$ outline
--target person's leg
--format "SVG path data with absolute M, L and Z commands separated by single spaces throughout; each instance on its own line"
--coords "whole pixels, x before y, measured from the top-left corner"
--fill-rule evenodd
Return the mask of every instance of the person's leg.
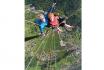
M 40 31 L 43 36 L 45 36 L 44 30 L 47 24 L 46 23 L 42 23 L 40 26 Z
M 64 26 L 66 30 L 70 31 L 73 30 L 71 29 L 75 27 L 67 24 L 64 25 L 66 26 Z
M 42 27 L 40 25 L 39 27 L 40 33 L 44 32 L 43 31 Z
M 58 21 L 60 22 L 58 23 L 63 23 L 61 22 L 66 21 L 65 18 L 65 17 L 59 17 Z
M 41 35 L 44 36 L 45 36 L 44 31 L 44 30 L 41 26 L 39 27 Z
M 59 26 L 64 27 L 65 25 L 65 23 L 60 23 Z
M 65 23 L 65 27 L 68 28 L 73 28 L 73 26 L 66 24 Z
M 59 20 L 59 26 L 64 27 L 66 22 L 65 18 L 63 17 L 59 17 L 58 22 Z
M 66 30 L 71 31 L 73 27 L 74 26 L 71 26 L 67 24 L 66 25 L 66 21 L 65 18 L 60 18 L 59 21 L 60 22 L 59 25 L 60 26 L 65 28 Z

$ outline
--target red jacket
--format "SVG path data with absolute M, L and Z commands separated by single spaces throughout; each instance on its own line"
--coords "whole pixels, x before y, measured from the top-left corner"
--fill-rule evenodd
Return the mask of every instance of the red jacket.
M 58 16 L 55 16 L 53 20 L 50 21 L 50 25 L 53 27 L 57 27 L 59 22 L 58 21 Z

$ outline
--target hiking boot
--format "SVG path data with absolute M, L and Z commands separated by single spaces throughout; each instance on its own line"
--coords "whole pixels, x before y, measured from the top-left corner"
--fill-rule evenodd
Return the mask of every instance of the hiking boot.
M 41 33 L 41 37 L 42 35 L 44 38 L 45 34 L 46 33 Z

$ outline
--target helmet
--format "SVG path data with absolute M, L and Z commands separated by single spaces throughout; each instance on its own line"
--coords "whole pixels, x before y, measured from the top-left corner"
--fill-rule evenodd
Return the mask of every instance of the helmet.
M 36 15 L 38 16 L 37 17 L 41 19 L 45 18 L 44 17 L 44 15 L 40 13 Z
M 55 16 L 59 16 L 60 14 L 56 12 L 54 14 Z

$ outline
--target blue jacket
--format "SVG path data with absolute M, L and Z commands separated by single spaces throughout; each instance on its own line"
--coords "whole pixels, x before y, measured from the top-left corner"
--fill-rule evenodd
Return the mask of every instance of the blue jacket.
M 40 32 L 43 32 L 44 28 L 48 25 L 48 16 L 46 14 L 45 19 L 47 21 L 43 22 L 39 19 L 38 18 L 34 20 L 34 23 L 38 24 L 40 29 Z
M 44 25 L 48 25 L 48 16 L 46 14 L 45 17 L 46 22 L 42 22 L 40 19 L 36 18 L 34 21 L 34 23 L 38 24 L 39 26 Z

